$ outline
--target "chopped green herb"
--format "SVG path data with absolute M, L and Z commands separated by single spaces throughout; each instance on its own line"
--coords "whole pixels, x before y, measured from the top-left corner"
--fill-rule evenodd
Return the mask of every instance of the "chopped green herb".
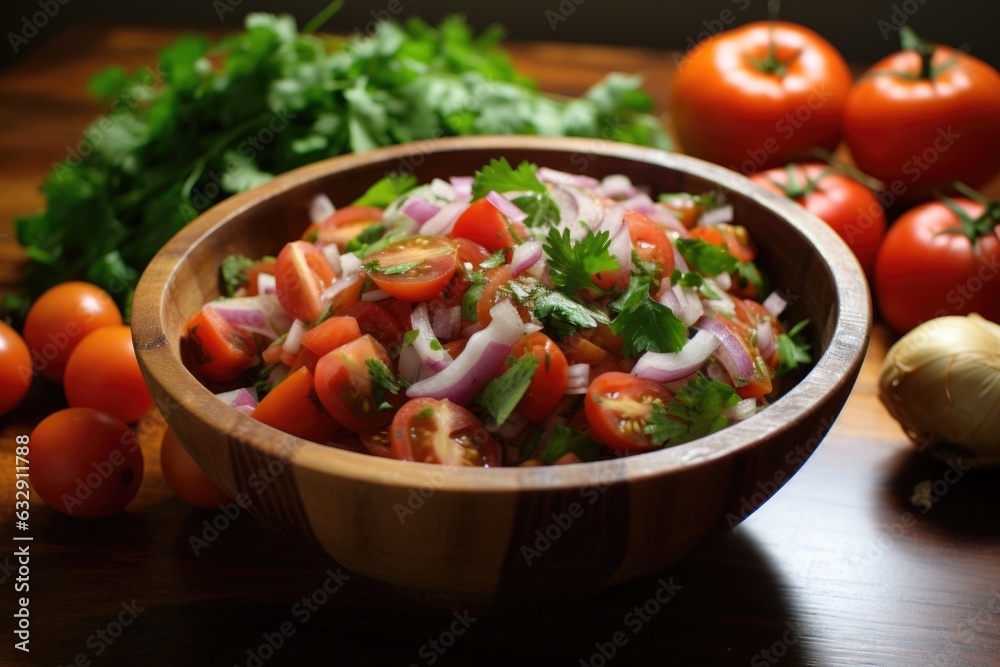
M 429 419 L 433 417 L 435 413 L 433 408 L 426 408 L 417 413 L 416 418 L 424 420 Z
M 529 387 L 539 362 L 538 358 L 530 354 L 522 357 L 506 371 L 490 381 L 474 399 L 476 404 L 482 407 L 497 425 L 503 424 L 513 411 Z
M 764 294 L 766 290 L 763 278 L 759 271 L 753 262 L 740 262 L 736 271 L 736 281 L 738 286 L 745 287 L 748 283 L 756 286 L 758 295 Z
M 442 344 L 435 338 L 430 341 L 429 346 L 431 350 L 435 351 L 439 351 L 443 349 Z
M 495 252 L 480 264 L 480 267 L 484 269 L 491 268 L 495 268 L 506 263 L 506 251 L 502 249 Z
M 247 257 L 240 255 L 230 255 L 223 259 L 221 266 L 221 272 L 227 296 L 232 297 L 236 291 L 247 284 L 248 277 L 246 271 L 257 262 Z
M 382 266 L 378 260 L 373 260 L 362 265 L 367 274 L 396 275 L 403 274 L 415 268 L 423 263 L 423 260 L 417 260 L 393 265 L 386 267 Z
M 548 441 L 542 454 L 543 463 L 552 464 L 567 453 L 575 453 L 582 461 L 594 461 L 600 456 L 602 450 L 601 445 L 587 434 L 561 425 L 557 425 Z
M 675 396 L 676 400 L 665 405 L 655 404 L 644 430 L 655 446 L 674 446 L 696 439 L 717 431 L 728 425 L 728 420 L 722 413 L 740 401 L 740 397 L 733 388 L 726 384 L 702 376 L 698 376 L 683 386 Z
M 413 188 L 418 184 L 415 176 L 406 174 L 391 174 L 376 182 L 359 198 L 352 203 L 357 206 L 370 206 L 384 209 L 400 196 Z
M 476 271 L 470 275 L 470 285 L 463 296 L 461 312 L 462 320 L 469 321 L 476 320 L 478 316 L 477 307 L 485 286 L 485 276 L 482 271 Z
M 415 342 L 419 335 L 419 330 L 414 329 L 405 333 L 403 337 L 403 345 L 411 345 Z
M 544 227 L 552 227 L 559 223 L 561 215 L 558 205 L 546 191 L 545 193 L 535 193 L 522 195 L 512 200 L 515 205 L 527 214 L 524 224 L 529 228 Z
M 620 268 L 618 261 L 609 253 L 610 240 L 610 232 L 604 231 L 595 234 L 590 230 L 580 242 L 573 242 L 569 229 L 563 229 L 561 235 L 558 229 L 553 228 L 549 233 L 544 243 L 543 248 L 548 258 L 549 275 L 552 283 L 568 294 L 572 294 L 583 288 L 596 288 L 591 275 L 606 271 L 614 271 Z
M 375 401 L 381 405 L 378 409 L 382 410 L 383 400 L 386 393 L 397 395 L 411 385 L 408 381 L 395 375 L 383 361 L 376 359 L 366 359 L 365 364 L 369 371 L 372 393 Z
M 671 277 L 671 284 L 694 290 L 700 293 L 708 299 L 713 300 L 717 300 L 722 297 L 711 284 L 707 283 L 702 275 L 693 271 L 689 271 L 683 272 L 679 270 L 675 269 Z
M 777 338 L 777 346 L 779 361 L 777 371 L 779 375 L 785 375 L 813 361 L 809 352 L 811 346 L 806 339 L 804 329 L 809 324 L 809 319 L 804 319 L 794 326 L 786 333 L 780 334 Z
M 610 322 L 612 332 L 623 337 L 622 354 L 627 357 L 633 357 L 645 351 L 658 352 L 677 352 L 683 347 L 686 340 L 687 327 L 678 319 L 668 307 L 653 299 L 649 293 L 649 276 L 633 276 L 626 291 L 610 305 L 621 312 Z
M 490 161 L 489 165 L 476 172 L 472 188 L 473 199 L 479 199 L 494 191 L 499 193 L 521 191 L 546 192 L 546 186 L 536 177 L 537 166 L 528 162 L 521 162 L 515 170 L 505 158 L 501 157 Z
M 559 292 L 550 290 L 540 285 L 526 286 L 513 280 L 510 284 L 512 292 L 519 303 L 533 308 L 536 316 L 561 337 L 569 335 L 580 329 L 594 328 L 599 324 L 609 322 L 607 315 L 601 310 L 581 303 Z
M 365 256 L 369 245 L 381 239 L 386 230 L 386 226 L 379 224 L 374 224 L 364 229 L 347 243 L 345 247 L 345 252 L 352 252 L 361 257 Z
M 733 273 L 738 269 L 739 261 L 725 247 L 712 244 L 700 239 L 677 238 L 676 245 L 679 252 L 693 269 L 707 276 L 714 276 L 724 273 Z

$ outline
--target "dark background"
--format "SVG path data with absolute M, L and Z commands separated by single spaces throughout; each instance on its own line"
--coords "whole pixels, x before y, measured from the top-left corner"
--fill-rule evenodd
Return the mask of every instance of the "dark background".
M 476 2 L 453 0 L 347 0 L 344 8 L 326 27 L 329 31 L 350 32 L 364 28 L 376 15 L 387 16 L 393 8 L 399 18 L 414 14 L 433 22 L 450 13 L 464 13 L 475 27 L 482 28 L 494 22 L 505 25 L 510 39 L 586 42 L 686 50 L 708 33 L 767 17 L 766 0 L 665 0 L 505 0 L 501 2 Z M 995 66 L 1000 66 L 1000 2 L 996 0 L 786 0 L 782 4 L 782 18 L 807 25 L 824 35 L 853 63 L 870 63 L 898 48 L 898 32 L 891 26 L 905 22 L 930 40 L 969 48 L 972 52 Z M 62 29 L 86 21 L 187 26 L 197 28 L 239 27 L 245 14 L 251 11 L 291 12 L 303 24 L 326 5 L 326 0 L 287 0 L 283 2 L 256 0 L 172 0 L 148 2 L 132 0 L 6 0 L 0 10 L 0 23 L 4 38 L 0 50 L 0 66 L 7 64 Z M 25 35 L 25 17 L 33 17 L 45 7 L 58 10 L 15 55 L 9 33 Z

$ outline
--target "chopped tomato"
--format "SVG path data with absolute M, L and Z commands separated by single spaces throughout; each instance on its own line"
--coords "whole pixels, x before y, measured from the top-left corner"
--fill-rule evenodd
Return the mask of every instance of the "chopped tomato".
M 445 399 L 418 398 L 408 401 L 393 418 L 390 430 L 391 450 L 394 457 L 402 460 L 451 465 L 492 467 L 500 464 L 500 449 L 481 422 L 468 410 Z
M 303 239 L 313 239 L 320 245 L 336 244 L 341 251 L 345 250 L 347 244 L 367 228 L 381 221 L 383 213 L 382 209 L 366 206 L 349 206 L 338 210 L 320 224 L 310 226 L 304 235 Z
M 469 239 L 460 237 L 453 239 L 458 249 L 458 258 L 460 262 L 467 262 L 473 265 L 473 268 L 478 268 L 482 262 L 489 258 L 491 254 L 490 251 L 478 243 Z
M 455 360 L 464 350 L 469 340 L 468 338 L 462 338 L 442 344 L 444 349 Z
M 392 372 L 392 362 L 385 348 L 371 335 L 366 334 L 340 347 L 322 357 L 316 365 L 315 388 L 321 402 L 338 423 L 355 432 L 362 433 L 376 431 L 386 426 L 392 421 L 394 410 L 391 405 L 402 401 L 405 397 L 400 395 L 385 393 L 380 397 L 378 389 L 374 386 L 366 360 L 379 360 Z
M 486 281 L 483 291 L 477 304 L 477 319 L 484 328 L 492 321 L 491 308 L 503 299 L 512 300 L 521 316 L 522 321 L 526 322 L 530 321 L 530 314 L 527 309 L 512 298 L 512 294 L 507 288 L 508 284 L 514 277 L 508 265 L 503 265 L 483 271 Z
M 413 306 L 410 302 L 396 299 L 386 301 L 382 304 L 390 313 L 395 319 L 402 331 L 407 331 L 412 330 L 411 317 Z
M 714 245 L 723 246 L 740 262 L 749 262 L 754 260 L 758 254 L 750 239 L 745 227 L 720 223 L 709 227 L 697 227 L 691 230 L 690 235 L 694 238 L 699 238 Z
M 402 342 L 403 332 L 397 320 L 386 308 L 372 302 L 359 301 L 345 311 L 344 315 L 355 319 L 362 334 L 371 334 L 378 342 L 387 347 L 398 347 Z
M 361 293 L 365 285 L 365 275 L 362 273 L 357 273 L 341 279 L 342 284 L 338 284 L 339 289 L 333 297 L 329 304 L 330 314 L 335 316 L 344 314 L 344 312 L 360 301 Z
M 271 390 L 254 410 L 251 417 L 280 430 L 301 438 L 324 444 L 336 438 L 340 429 L 339 425 L 326 411 L 320 401 L 314 387 L 313 376 L 307 368 L 300 368 L 287 376 Z
M 568 382 L 567 369 L 568 365 L 565 355 L 552 339 L 540 332 L 532 332 L 514 344 L 510 355 L 519 359 L 529 354 L 540 360 L 528 388 L 517 407 L 530 420 L 540 422 L 549 416 L 565 395 Z
M 391 449 L 391 443 L 389 429 L 388 428 L 370 433 L 360 434 L 361 443 L 370 454 L 386 458 L 394 458 Z
M 369 272 L 370 279 L 381 289 L 395 298 L 412 302 L 425 301 L 439 295 L 454 275 L 458 266 L 456 245 L 444 237 L 414 236 L 392 244 L 366 257 L 367 262 L 378 262 L 378 268 Z
M 670 391 L 660 383 L 621 372 L 609 372 L 596 376 L 588 388 L 584 405 L 592 436 L 609 448 L 624 453 L 633 453 L 656 448 L 644 430 L 655 405 L 663 405 L 674 400 Z
M 302 338 L 302 346 L 314 353 L 317 357 L 321 357 L 339 347 L 360 337 L 362 333 L 358 322 L 354 317 L 344 316 L 335 316 L 327 319 L 315 327 L 305 332 Z
M 295 241 L 287 244 L 278 255 L 276 263 L 276 288 L 278 299 L 285 311 L 297 319 L 312 322 L 317 320 L 323 309 L 321 296 L 324 288 L 332 283 L 335 278 L 333 270 L 322 251 L 315 245 L 304 241 Z
M 204 308 L 188 320 L 185 326 L 187 348 L 194 366 L 207 378 L 224 383 L 233 381 L 244 372 L 257 364 L 259 360 L 249 342 L 244 338 L 216 312 Z
M 491 252 L 514 247 L 521 240 L 529 237 L 528 231 L 522 224 L 513 222 L 507 218 L 485 198 L 472 203 L 457 219 L 452 231 L 451 236 L 455 238 L 464 238 L 479 244 Z
M 595 376 L 611 370 L 620 370 L 618 357 L 602 347 L 591 342 L 578 333 L 563 338 L 561 345 L 568 363 L 572 365 L 584 363 L 591 366 L 591 375 Z
M 645 215 L 632 211 L 625 211 L 624 218 L 633 247 L 641 260 L 655 263 L 658 267 L 660 277 L 669 277 L 674 270 L 675 260 L 672 244 L 663 228 Z

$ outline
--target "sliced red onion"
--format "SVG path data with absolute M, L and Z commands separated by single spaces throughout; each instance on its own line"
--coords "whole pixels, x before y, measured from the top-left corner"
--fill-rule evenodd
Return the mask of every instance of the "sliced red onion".
M 439 399 L 448 399 L 460 405 L 465 405 L 499 372 L 514 343 L 524 335 L 524 325 L 516 308 L 509 300 L 502 300 L 493 307 L 490 312 L 493 319 L 485 329 L 472 335 L 462 353 L 442 371 L 431 377 L 413 384 L 407 390 L 407 396 L 411 398 L 427 396 Z
M 456 194 L 453 185 L 449 182 L 438 178 L 434 178 L 429 185 L 429 192 L 435 196 L 438 199 L 451 202 L 456 200 Z
M 688 231 L 672 213 L 662 206 L 656 203 L 645 215 L 658 224 L 667 229 L 675 232 L 686 237 L 688 236 Z
M 400 350 L 397 366 L 398 373 L 404 379 L 411 383 L 417 382 L 423 365 L 423 361 L 412 345 L 403 345 Z
M 355 253 L 351 252 L 340 255 L 339 260 L 342 272 L 339 277 L 345 278 L 357 274 L 362 270 L 363 262 Z
M 676 317 L 689 327 L 694 325 L 696 321 L 704 315 L 704 308 L 698 295 L 678 285 L 663 290 L 658 298 L 659 302 L 670 308 Z
M 345 290 L 354 286 L 359 282 L 364 280 L 365 276 L 360 273 L 353 273 L 336 280 L 323 291 L 321 297 L 325 305 L 331 302 L 337 294 Z
M 788 304 L 787 300 L 782 297 L 777 291 L 773 291 L 761 304 L 776 318 L 779 317 L 784 311 Z
M 580 174 L 572 174 L 544 167 L 540 167 L 536 174 L 539 180 L 545 183 L 560 185 L 568 185 L 588 189 L 593 189 L 599 186 L 599 181 L 592 177 Z
M 702 329 L 693 336 L 678 353 L 661 353 L 647 352 L 640 356 L 631 374 L 659 382 L 672 382 L 688 376 L 698 371 L 719 346 L 720 341 L 712 332 Z
M 540 241 L 532 239 L 525 242 L 515 248 L 512 254 L 510 266 L 512 274 L 516 277 L 530 268 L 538 262 L 543 257 L 543 245 Z
M 215 395 L 229 406 L 237 409 L 249 415 L 258 405 L 258 396 L 256 387 L 250 386 Z
M 494 191 L 492 191 L 486 195 L 485 199 L 491 203 L 500 213 L 513 222 L 522 223 L 527 219 L 527 214 L 518 207 L 512 202 L 501 194 Z
M 437 339 L 434 334 L 430 319 L 427 303 L 420 303 L 413 310 L 411 314 L 411 322 L 413 329 L 418 331 L 417 337 L 413 342 L 413 346 L 427 367 L 436 372 L 440 372 L 449 366 L 453 362 L 452 358 Z
M 757 346 L 763 358 L 767 359 L 771 357 L 775 349 L 776 342 L 773 327 L 768 319 L 760 323 L 757 328 Z
M 320 224 L 324 222 L 336 212 L 336 209 L 332 202 L 326 194 L 319 194 L 312 199 L 309 206 L 309 213 L 310 221 L 315 224 Z
M 276 293 L 276 279 L 273 274 L 263 273 L 259 273 L 257 277 L 257 292 L 261 295 L 268 295 Z
M 752 416 L 756 413 L 757 407 L 756 399 L 750 398 L 741 401 L 726 409 L 722 414 L 732 423 L 736 423 L 744 420 Z
M 754 363 L 741 341 L 726 325 L 715 318 L 706 316 L 699 319 L 695 326 L 700 329 L 710 331 L 719 339 L 721 345 L 716 351 L 716 358 L 735 381 L 752 377 L 754 373 Z
M 296 319 L 289 330 L 282 347 L 283 351 L 291 355 L 295 355 L 301 350 L 302 342 L 302 338 L 306 330 L 306 326 L 304 321 Z
M 435 216 L 442 208 L 415 195 L 411 195 L 405 201 L 400 209 L 402 213 L 418 223 L 422 225 Z
M 470 205 L 466 202 L 453 202 L 443 205 L 439 212 L 423 224 L 420 229 L 421 234 L 436 236 L 441 236 L 448 235 L 451 231 L 457 219 Z
M 461 305 L 455 305 L 448 307 L 441 307 L 434 309 L 431 315 L 431 324 L 434 334 L 440 339 L 450 340 L 454 339 L 458 336 L 461 326 Z
M 637 192 L 620 203 L 625 209 L 634 211 L 642 214 L 648 216 L 655 211 L 656 207 L 655 203 L 646 192 Z
M 672 288 L 668 288 L 664 287 L 658 296 L 657 299 L 661 304 L 667 306 L 675 315 L 679 317 L 678 313 L 683 310 L 678 297 L 678 293 Z M 665 286 L 666 282 L 664 281 L 663 285 Z
M 472 189 L 474 178 L 470 176 L 452 176 L 449 180 L 454 192 L 456 200 L 460 200 L 467 201 L 471 200 L 472 194 Z
M 334 243 L 326 244 L 322 249 L 323 253 L 327 261 L 330 265 L 334 272 L 335 276 L 339 277 L 344 273 L 341 264 L 341 255 L 338 246 Z
M 483 330 L 484 327 L 478 322 L 472 322 L 472 323 L 462 328 L 460 333 L 462 337 L 466 338 L 470 337 L 476 333 Z
M 733 386 L 733 380 L 729 374 L 718 361 L 713 361 L 705 367 L 705 374 L 711 379 L 728 385 Z
M 256 334 L 273 339 L 288 331 L 292 324 L 293 319 L 283 311 L 275 293 L 248 297 L 236 297 L 210 302 L 203 307 L 215 312 L 224 320 L 235 328 L 249 335 Z
M 732 222 L 734 215 L 732 205 L 725 205 L 704 212 L 700 217 L 697 224 L 701 227 L 708 227 L 723 223 L 728 223 Z
M 581 395 L 586 393 L 590 383 L 590 374 L 591 370 L 589 364 L 583 363 L 578 364 L 572 364 L 567 367 L 567 388 L 565 393 L 568 395 Z
M 597 231 L 605 215 L 604 207 L 591 192 L 573 186 L 557 186 L 552 189 L 551 194 L 560 209 L 560 218 L 559 227 L 569 229 L 571 238 L 578 241 L 584 238 L 589 231 Z
M 637 195 L 637 189 L 628 176 L 617 174 L 607 176 L 601 180 L 600 187 L 600 191 L 604 196 L 614 199 L 624 199 Z
M 631 270 L 632 264 L 632 245 L 627 225 L 622 225 L 619 231 L 612 239 L 609 245 L 608 251 L 617 261 L 621 270 L 625 273 L 627 281 L 627 276 Z
M 361 296 L 361 300 L 368 302 L 377 302 L 386 300 L 392 297 L 391 295 L 380 289 L 374 289 L 366 292 Z

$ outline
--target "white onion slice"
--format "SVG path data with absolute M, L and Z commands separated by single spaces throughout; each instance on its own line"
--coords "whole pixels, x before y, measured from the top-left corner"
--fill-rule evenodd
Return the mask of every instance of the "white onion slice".
M 620 174 L 615 174 L 604 177 L 601 181 L 600 186 L 600 191 L 604 196 L 614 199 L 623 199 L 635 196 L 637 193 L 637 189 L 628 176 Z
M 527 214 L 506 197 L 495 191 L 491 191 L 486 195 L 485 199 L 491 204 L 504 216 L 513 222 L 522 223 L 527 219 Z
M 744 420 L 754 415 L 757 408 L 756 399 L 750 398 L 741 401 L 726 409 L 722 414 L 732 423 L 736 423 Z
M 776 318 L 781 316 L 788 304 L 787 300 L 782 297 L 777 291 L 773 291 L 761 304 Z
M 257 291 L 259 295 L 270 295 L 276 293 L 276 278 L 273 274 L 263 273 L 259 273 L 257 277 Z
M 543 245 L 539 240 L 532 239 L 516 247 L 513 251 L 510 266 L 512 274 L 516 277 L 536 264 L 542 258 L 543 252 Z
M 407 397 L 414 398 L 424 396 L 440 399 L 447 399 L 459 405 L 465 405 L 496 375 L 508 356 L 514 343 L 524 335 L 524 325 L 516 308 L 509 300 L 503 300 L 493 306 L 490 312 L 493 319 L 486 328 L 472 335 L 462 353 L 443 370 L 431 377 L 413 384 L 406 391 Z
M 273 339 L 288 331 L 292 324 L 293 319 L 283 310 L 275 293 L 248 297 L 235 297 L 207 303 L 204 308 L 213 311 L 235 328 L 248 335 L 258 334 L 266 338 Z
M 453 202 L 443 205 L 439 212 L 423 224 L 420 229 L 421 234 L 433 236 L 441 236 L 448 235 L 451 231 L 457 219 L 470 205 L 466 202 Z
M 732 222 L 734 215 L 732 205 L 725 205 L 707 211 L 701 215 L 697 223 L 699 227 L 709 227 L 719 224 Z
M 719 346 L 720 342 L 718 337 L 709 331 L 702 329 L 693 336 L 678 353 L 661 353 L 647 352 L 640 356 L 631 374 L 659 382 L 672 382 L 691 375 L 701 368 Z
M 456 193 L 453 185 L 449 182 L 438 178 L 434 178 L 429 185 L 429 192 L 434 195 L 437 199 L 451 202 L 456 200 Z
M 411 383 L 417 382 L 423 367 L 423 361 L 412 345 L 403 345 L 400 352 L 397 364 L 397 369 L 401 377 Z
M 320 224 L 324 222 L 336 212 L 336 209 L 329 197 L 325 194 L 319 194 L 312 199 L 309 206 L 309 213 L 310 221 L 315 224 Z
M 733 379 L 737 381 L 741 378 L 746 379 L 752 377 L 754 373 L 754 363 L 743 344 L 726 325 L 713 317 L 704 316 L 695 324 L 699 329 L 707 330 L 716 335 L 722 344 L 716 351 L 716 356 L 718 360 Z
M 344 273 L 341 264 L 341 255 L 338 246 L 334 243 L 326 244 L 322 249 L 323 253 L 327 261 L 330 265 L 334 272 L 335 276 L 339 277 Z
M 413 346 L 427 367 L 436 372 L 440 372 L 449 366 L 453 362 L 452 358 L 436 338 L 431 323 L 427 303 L 419 303 L 411 313 L 411 322 L 413 329 L 418 331 L 417 337 L 413 342 Z
M 619 231 L 612 239 L 608 248 L 609 253 L 616 259 L 621 271 L 626 275 L 626 281 L 632 267 L 632 244 L 627 225 L 622 225 Z
M 449 180 L 455 195 L 455 200 L 470 201 L 472 196 L 472 189 L 474 178 L 470 176 L 453 176 Z
M 304 321 L 296 319 L 293 323 L 282 346 L 283 351 L 291 355 L 295 355 L 301 350 L 302 342 L 302 338 L 306 330 L 306 326 Z
M 721 273 L 711 279 L 719 289 L 724 292 L 728 292 L 732 286 L 732 281 L 731 276 L 727 273 Z
M 258 396 L 256 387 L 250 386 L 215 395 L 227 405 L 243 412 L 249 415 L 258 405 Z
M 590 376 L 591 370 L 589 364 L 583 363 L 578 364 L 572 364 L 567 367 L 567 388 L 564 394 L 571 395 L 581 395 L 586 393 L 590 383 Z
M 461 325 L 461 305 L 456 305 L 447 307 L 443 306 L 435 308 L 431 314 L 431 324 L 434 334 L 440 339 L 452 340 L 458 336 Z
M 774 330 L 769 320 L 765 320 L 760 323 L 757 328 L 757 346 L 763 358 L 767 359 L 771 357 L 775 349 L 776 340 L 774 334 Z
M 339 259 L 342 271 L 340 277 L 347 277 L 358 273 L 362 270 L 363 262 L 354 252 L 341 254 Z
M 599 181 L 592 177 L 580 174 L 572 174 L 545 167 L 540 167 L 536 173 L 539 180 L 543 182 L 558 185 L 568 185 L 580 188 L 593 189 L 599 186 Z

